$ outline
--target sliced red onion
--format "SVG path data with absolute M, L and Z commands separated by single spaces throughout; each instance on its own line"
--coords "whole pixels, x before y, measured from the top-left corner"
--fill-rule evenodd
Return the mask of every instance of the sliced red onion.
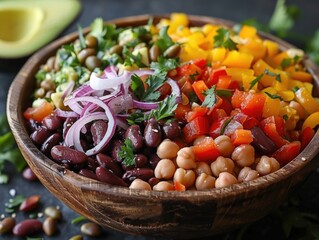
M 137 108 L 145 110 L 149 110 L 156 109 L 158 106 L 158 102 L 144 102 L 133 99 L 133 105 L 136 109 Z
M 116 66 L 112 65 L 110 66 L 109 66 L 105 68 L 103 73 L 103 77 L 108 78 L 113 78 L 118 76 L 118 68 Z
M 173 80 L 169 78 L 167 79 L 167 83 L 171 86 L 172 90 L 171 95 L 175 95 L 176 97 L 176 102 L 177 104 L 181 103 L 182 100 L 181 91 L 176 81 Z
M 107 104 L 112 110 L 115 114 L 125 111 L 126 112 L 133 107 L 133 103 L 131 95 L 127 94 L 128 95 L 122 95 L 114 98 L 107 103 Z
M 90 77 L 90 85 L 92 89 L 97 90 L 105 90 L 115 88 L 119 86 L 120 84 L 124 84 L 130 80 L 130 74 L 127 72 L 125 72 L 120 76 L 112 78 L 105 78 L 99 77 L 95 74 L 93 71 Z
M 74 117 L 78 118 L 79 116 L 80 115 L 73 111 L 65 111 L 58 108 L 55 109 L 55 114 L 60 117 L 66 118 L 70 117 Z
M 95 90 L 92 89 L 88 83 L 85 83 L 79 87 L 72 92 L 72 96 L 74 97 L 85 96 L 92 94 Z
M 117 126 L 121 128 L 126 130 L 129 126 L 127 123 L 126 118 L 122 118 L 121 116 L 116 116 L 116 122 Z

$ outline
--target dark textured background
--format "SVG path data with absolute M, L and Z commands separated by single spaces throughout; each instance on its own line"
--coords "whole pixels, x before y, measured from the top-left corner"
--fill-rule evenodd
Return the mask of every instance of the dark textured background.
M 127 16 L 142 14 L 158 14 L 176 12 L 184 12 L 189 14 L 210 16 L 228 19 L 238 22 L 251 18 L 256 18 L 262 22 L 267 23 L 273 11 L 276 1 L 274 0 L 265 1 L 249 0 L 225 0 L 221 1 L 205 0 L 114 0 L 81 0 L 82 6 L 82 11 L 76 20 L 61 33 L 62 36 L 68 33 L 76 31 L 78 25 L 87 26 L 97 17 L 101 17 L 106 20 Z M 39 210 L 43 207 L 51 205 L 56 205 L 60 206 L 64 216 L 63 221 L 59 223 L 59 234 L 53 237 L 45 239 L 67 239 L 77 234 L 80 234 L 80 224 L 76 225 L 71 225 L 71 220 L 79 216 L 61 203 L 53 196 L 39 183 L 30 183 L 25 181 L 21 177 L 12 167 L 8 165 L 7 170 L 11 176 L 10 184 L 4 185 L 0 185 L 0 216 L 4 211 L 4 205 L 10 197 L 9 192 L 10 189 L 16 189 L 17 193 L 27 196 L 34 194 L 40 194 L 42 205 Z M 301 9 L 302 13 L 301 17 L 296 24 L 294 28 L 295 32 L 306 37 L 314 33 L 315 30 L 319 28 L 318 16 L 319 0 L 296 1 L 287 1 L 288 4 L 296 4 Z M 10 60 L 0 59 L 0 114 L 5 113 L 6 96 L 10 84 L 21 67 L 27 58 L 22 59 Z M 318 172 L 314 172 L 299 188 L 297 193 L 301 199 L 301 208 L 312 213 L 319 214 L 318 206 L 319 180 L 319 176 Z M 262 219 L 250 227 L 243 239 L 284 239 L 280 229 L 278 219 L 274 219 L 272 214 Z M 105 230 L 105 235 L 98 239 L 107 239 L 148 240 L 157 238 L 138 236 L 132 236 L 107 230 Z M 235 239 L 240 230 L 215 237 L 213 239 Z M 27 217 L 28 215 L 19 213 L 17 217 L 19 220 Z M 15 239 L 10 236 L 4 235 L 0 239 Z M 293 41 L 294 44 L 300 45 L 300 42 Z

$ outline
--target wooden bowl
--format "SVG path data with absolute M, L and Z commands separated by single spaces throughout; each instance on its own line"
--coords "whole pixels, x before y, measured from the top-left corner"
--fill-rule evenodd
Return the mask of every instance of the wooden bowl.
M 249 182 L 234 185 L 227 187 L 204 191 L 169 192 L 141 191 L 110 185 L 83 177 L 58 165 L 48 158 L 32 143 L 26 128 L 26 122 L 22 114 L 28 105 L 31 94 L 35 84 L 34 76 L 41 64 L 44 64 L 49 57 L 55 54 L 56 50 L 63 44 L 73 41 L 77 38 L 77 33 L 73 33 L 54 42 L 41 50 L 31 57 L 23 67 L 14 80 L 9 91 L 7 106 L 7 114 L 10 125 L 19 147 L 29 165 L 46 188 L 60 200 L 75 211 L 93 221 L 105 227 L 132 234 L 159 236 L 178 238 L 190 238 L 207 236 L 227 231 L 256 220 L 264 216 L 285 200 L 287 196 L 294 186 L 303 180 L 308 173 L 316 168 L 319 164 L 317 155 L 319 151 L 319 135 L 318 131 L 313 139 L 303 152 L 288 164 L 276 172 Z M 151 16 L 156 21 L 165 16 L 154 16 L 144 15 L 119 19 L 111 21 L 119 26 L 135 26 L 145 24 Z M 196 16 L 189 16 L 191 25 L 198 26 L 208 23 L 232 26 L 233 23 L 225 20 Z M 311 60 L 305 59 L 304 64 L 314 78 L 316 95 L 319 96 L 319 69 Z M 293 47 L 289 44 L 268 34 L 260 33 L 262 37 L 270 39 L 279 43 L 282 50 Z

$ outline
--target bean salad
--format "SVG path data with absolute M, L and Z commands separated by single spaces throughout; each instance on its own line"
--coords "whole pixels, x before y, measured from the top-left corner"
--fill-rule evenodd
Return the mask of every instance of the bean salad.
M 299 49 L 281 50 L 277 42 L 261 38 L 253 26 L 242 25 L 232 28 L 210 24 L 197 27 L 190 26 L 187 15 L 180 13 L 172 13 L 169 19 L 161 19 L 157 24 L 150 19 L 146 26 L 120 28 L 112 24 L 105 24 L 102 19 L 95 19 L 86 35 L 79 26 L 78 39 L 70 44 L 61 46 L 56 53 L 43 64 L 35 76 L 36 85 L 31 106 L 24 111 L 32 141 L 47 156 L 60 165 L 86 177 L 110 184 L 142 190 L 168 191 L 203 190 L 223 187 L 242 182 L 250 181 L 276 171 L 296 157 L 307 145 L 315 134 L 316 127 L 319 121 L 319 100 L 312 95 L 313 78 L 303 65 L 304 52 Z

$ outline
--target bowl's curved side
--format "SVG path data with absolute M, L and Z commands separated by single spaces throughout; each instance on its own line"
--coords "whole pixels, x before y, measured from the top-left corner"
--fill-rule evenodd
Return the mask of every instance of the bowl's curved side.
M 32 56 L 18 74 L 12 84 L 8 93 L 7 115 L 10 126 L 20 148 L 29 165 L 46 188 L 68 206 L 80 214 L 104 226 L 120 231 L 136 234 L 154 235 L 178 238 L 187 238 L 203 236 L 220 233 L 246 223 L 254 221 L 270 212 L 275 207 L 282 203 L 293 186 L 302 181 L 307 174 L 318 166 L 319 162 L 315 157 L 318 153 L 319 137 L 318 131 L 312 141 L 299 156 L 283 168 L 276 172 L 247 183 L 237 184 L 229 187 L 207 191 L 166 192 L 138 191 L 110 185 L 86 178 L 65 169 L 48 158 L 33 144 L 27 132 L 22 112 L 27 107 L 28 100 L 34 86 L 34 76 L 40 66 L 62 45 L 74 41 L 78 34 L 74 33 L 56 41 Z M 120 26 L 138 25 L 146 24 L 150 16 L 144 15 L 111 21 Z M 206 23 L 223 24 L 229 26 L 233 24 L 228 21 L 207 17 L 189 16 L 190 22 L 194 25 L 201 25 Z M 314 75 L 316 89 L 318 90 L 319 80 L 318 81 L 319 69 L 310 61 L 306 59 L 305 63 L 309 70 Z M 265 37 L 279 42 L 282 48 L 288 48 L 293 46 L 267 34 L 261 34 Z M 164 16 L 155 16 L 153 21 L 157 21 Z

